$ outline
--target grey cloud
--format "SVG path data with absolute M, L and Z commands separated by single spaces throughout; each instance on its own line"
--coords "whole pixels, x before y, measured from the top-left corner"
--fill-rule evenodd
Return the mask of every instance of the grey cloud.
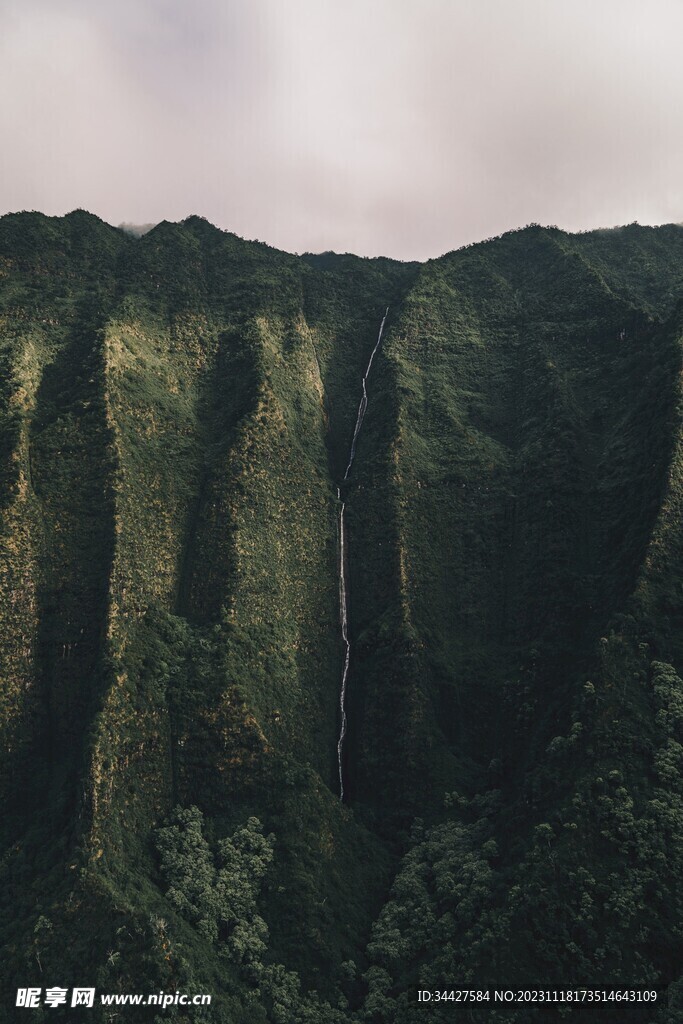
M 136 224 L 128 222 L 122 222 L 116 226 L 121 230 L 135 237 L 140 237 L 150 231 L 150 230 L 157 225 L 154 223 Z
M 0 210 L 33 208 L 56 214 L 84 206 L 111 222 L 153 223 L 199 213 L 225 228 L 295 251 L 334 249 L 421 259 L 531 221 L 554 223 L 573 230 L 617 223 L 679 221 L 683 213 L 683 141 L 678 130 L 683 100 L 683 66 L 677 53 L 683 33 L 683 6 L 676 0 L 475 0 L 198 0 L 192 5 L 176 0 L 3 0 L 0 15 Z

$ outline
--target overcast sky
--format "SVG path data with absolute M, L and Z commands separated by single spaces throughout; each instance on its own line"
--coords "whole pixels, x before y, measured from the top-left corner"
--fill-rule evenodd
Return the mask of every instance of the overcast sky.
M 177 220 L 196 212 L 222 227 L 294 252 L 332 250 L 422 259 L 535 220 L 574 230 L 620 223 L 683 221 L 683 0 L 163 0 L 0 0 L 0 212 L 31 208 L 58 215 L 83 206 L 111 223 Z

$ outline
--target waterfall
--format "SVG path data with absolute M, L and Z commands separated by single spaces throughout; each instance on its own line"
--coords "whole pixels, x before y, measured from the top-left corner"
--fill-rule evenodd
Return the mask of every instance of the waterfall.
M 344 800 L 343 769 L 343 745 L 347 730 L 346 699 L 347 684 L 351 651 L 351 645 L 348 634 L 348 604 L 347 551 L 345 516 L 346 502 L 342 500 L 339 515 L 340 558 L 339 579 L 339 592 L 341 633 L 344 646 L 344 657 L 340 693 L 340 729 L 337 750 L 340 794 L 340 800 Z M 379 328 L 378 336 L 362 380 L 362 394 L 351 444 L 349 458 L 343 478 L 345 482 L 348 478 L 356 455 L 356 446 L 367 408 L 368 401 L 367 390 L 367 382 L 375 356 L 380 346 L 389 307 L 387 307 Z M 341 489 L 337 486 L 337 499 L 341 501 Z

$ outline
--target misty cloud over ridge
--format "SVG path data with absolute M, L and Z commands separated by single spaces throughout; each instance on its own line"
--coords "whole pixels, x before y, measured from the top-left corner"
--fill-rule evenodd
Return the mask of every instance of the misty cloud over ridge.
M 606 224 L 679 222 L 683 214 L 683 139 L 678 128 L 683 101 L 683 66 L 678 51 L 683 32 L 683 6 L 675 0 L 578 0 L 572 5 L 546 0 L 297 0 L 202 0 L 191 6 L 176 0 L 0 0 L 0 131 L 5 142 L 0 155 L 0 211 L 36 208 L 53 215 L 84 206 L 114 224 L 181 220 L 195 210 L 223 228 L 293 251 L 335 250 L 422 259 L 532 221 L 578 230 Z
M 137 240 L 140 238 L 158 224 L 156 221 L 146 224 L 132 224 L 128 221 L 124 220 L 121 223 L 116 225 L 118 227 L 127 234 L 133 234 Z
M 136 224 L 128 222 L 121 222 L 116 226 L 121 230 L 136 237 L 140 237 L 150 231 L 154 227 L 156 226 L 156 222 L 152 222 L 143 224 Z

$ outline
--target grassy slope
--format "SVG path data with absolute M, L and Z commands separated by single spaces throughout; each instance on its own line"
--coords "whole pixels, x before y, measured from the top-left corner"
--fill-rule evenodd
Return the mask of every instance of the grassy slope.
M 48 922 L 40 963 L 58 962 L 67 975 L 85 958 L 108 986 L 125 989 L 138 971 L 161 985 L 184 971 L 204 977 L 214 955 L 195 936 L 180 942 L 175 962 L 162 953 L 149 914 L 162 909 L 148 833 L 176 801 L 197 802 L 221 830 L 234 828 L 253 812 L 278 831 L 277 868 L 269 884 L 274 956 L 304 970 L 310 983 L 330 989 L 329 968 L 357 949 L 369 925 L 373 891 L 386 875 L 386 856 L 371 835 L 356 826 L 333 793 L 339 670 L 335 480 L 340 451 L 348 442 L 350 418 L 346 397 L 367 359 L 382 306 L 400 285 L 402 268 L 387 261 L 357 261 L 349 278 L 219 232 L 197 218 L 181 226 L 162 224 L 137 244 L 86 215 L 76 215 L 82 232 L 101 235 L 93 264 L 70 247 L 67 224 L 30 215 L 3 222 L 6 251 L 26 250 L 25 264 L 7 274 L 8 363 L 16 367 L 9 382 L 6 435 L 9 511 L 4 521 L 12 573 L 24 584 L 19 604 L 10 588 L 5 634 L 12 675 L 5 692 L 8 724 L 21 738 L 36 732 L 30 774 L 38 790 L 49 776 L 55 837 L 78 880 L 75 886 L 51 876 L 39 906 Z M 65 958 L 62 945 L 74 908 L 83 913 L 88 902 L 94 943 L 84 934 Z M 62 301 L 67 314 L 51 333 L 35 325 L 55 320 L 51 290 L 62 288 L 61 273 L 68 281 Z M 8 858 L 12 873 L 18 856 L 36 861 L 41 829 Z M 24 805 L 10 825 L 9 840 L 36 823 Z M 10 789 L 27 791 L 18 755 L 11 758 Z M 30 934 L 39 915 L 27 908 L 18 914 L 17 934 Z M 15 972 L 25 955 L 22 937 L 9 950 L 8 969 Z M 45 291 L 32 282 L 57 264 L 62 271 Z M 119 261 L 116 283 L 109 280 L 109 249 Z M 78 813 L 74 810 L 75 767 L 80 769 Z M 108 294 L 93 296 L 90 274 Z

